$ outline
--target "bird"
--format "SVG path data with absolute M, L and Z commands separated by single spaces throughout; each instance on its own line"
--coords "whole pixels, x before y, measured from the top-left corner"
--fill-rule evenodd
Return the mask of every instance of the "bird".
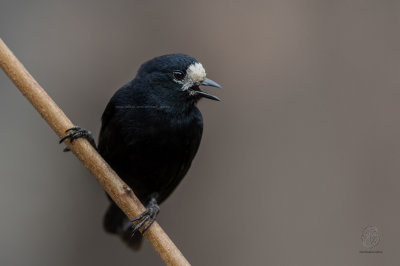
M 110 205 L 104 217 L 103 226 L 106 232 L 118 235 L 132 250 L 138 250 L 141 246 L 143 234 L 155 220 L 160 210 L 159 205 L 167 199 L 187 173 L 198 150 L 202 136 L 203 128 L 203 117 L 197 106 L 198 101 L 203 98 L 220 101 L 218 97 L 200 89 L 201 85 L 222 88 L 218 83 L 206 77 L 206 72 L 202 64 L 194 58 L 185 54 L 167 54 L 152 59 L 142 64 L 134 79 L 130 81 L 117 90 L 108 103 L 101 118 L 101 128 L 97 146 L 90 131 L 77 126 L 68 129 L 65 136 L 60 139 L 60 144 L 68 138 L 71 142 L 78 138 L 86 138 L 112 168 L 132 189 L 138 198 L 147 209 L 131 221 L 110 198 Z

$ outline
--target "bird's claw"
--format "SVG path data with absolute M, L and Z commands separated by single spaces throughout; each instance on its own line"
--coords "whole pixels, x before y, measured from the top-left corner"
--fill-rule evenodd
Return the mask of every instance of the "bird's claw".
M 152 201 L 143 213 L 142 213 L 134 219 L 131 222 L 135 224 L 132 227 L 132 236 L 144 225 L 145 225 L 141 233 L 144 234 L 146 230 L 150 227 L 155 220 L 158 213 L 159 213 L 160 209 L 156 202 Z M 135 222 L 139 222 L 136 225 Z M 147 223 L 145 226 L 146 221 Z
M 78 126 L 77 126 L 69 128 L 65 131 L 66 135 L 62 137 L 59 141 L 59 143 L 61 143 L 68 139 L 69 139 L 71 144 L 74 140 L 82 137 L 88 140 L 92 146 L 96 148 L 96 145 L 93 136 L 91 132 Z M 64 152 L 66 152 L 70 151 L 70 150 L 67 146 L 65 149 L 64 147 Z

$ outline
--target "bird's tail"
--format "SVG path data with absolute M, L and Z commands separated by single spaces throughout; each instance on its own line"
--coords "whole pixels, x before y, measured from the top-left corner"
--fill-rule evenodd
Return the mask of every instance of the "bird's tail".
M 132 227 L 132 223 L 125 214 L 121 211 L 119 207 L 113 203 L 109 207 L 104 217 L 103 225 L 106 232 L 119 235 L 125 244 L 132 249 L 136 251 L 140 249 L 142 241 L 142 235 L 139 231 L 132 236 L 132 232 L 131 227 Z

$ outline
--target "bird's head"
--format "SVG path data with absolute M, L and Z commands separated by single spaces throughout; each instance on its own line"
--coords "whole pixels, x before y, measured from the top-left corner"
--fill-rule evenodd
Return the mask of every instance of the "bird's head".
M 200 89 L 200 86 L 209 86 L 221 88 L 220 85 L 206 77 L 206 72 L 202 64 L 194 58 L 184 54 L 169 54 L 154 58 L 148 61 L 141 66 L 136 77 L 145 82 L 153 88 L 158 90 L 159 93 L 168 94 L 168 96 L 191 101 L 196 102 L 201 98 L 206 98 L 219 101 L 219 98 Z

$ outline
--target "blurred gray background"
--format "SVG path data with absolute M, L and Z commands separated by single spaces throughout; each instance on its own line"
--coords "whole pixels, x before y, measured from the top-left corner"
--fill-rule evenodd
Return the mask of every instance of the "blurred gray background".
M 399 265 L 400 213 L 400 104 L 400 1 L 248 1 L 234 2 L 215 1 L 0 1 L 0 36 L 74 123 L 91 130 L 98 136 L 101 114 L 109 99 L 120 86 L 134 77 L 140 63 L 164 53 L 183 52 L 198 58 L 205 66 L 209 77 L 223 85 L 224 90 L 212 90 L 223 102 L 202 101 L 198 103 L 205 121 L 203 140 L 189 173 L 172 196 L 163 205 L 158 221 L 193 265 Z M 163 265 L 147 241 L 140 252 L 134 254 L 115 237 L 102 231 L 102 217 L 108 204 L 102 189 L 73 155 L 64 153 L 55 135 L 4 74 L 0 72 L 0 265 Z M 367 226 L 377 226 L 381 242 L 371 250 L 383 253 L 362 254 L 361 231 Z

